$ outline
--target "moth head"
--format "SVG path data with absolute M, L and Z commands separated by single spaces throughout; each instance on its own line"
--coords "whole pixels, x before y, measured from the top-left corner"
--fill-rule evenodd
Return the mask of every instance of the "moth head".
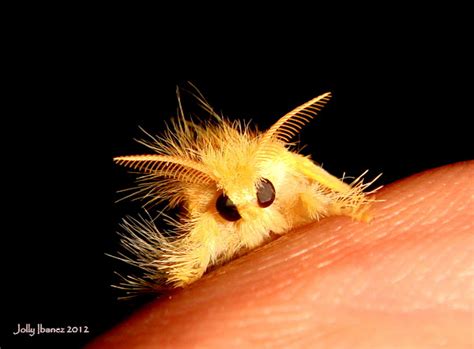
M 222 122 L 221 131 L 204 131 L 198 128 L 204 139 L 208 139 L 208 148 L 204 149 L 199 153 L 200 161 L 183 156 L 159 155 L 139 155 L 116 157 L 115 162 L 130 168 L 142 174 L 152 176 L 155 180 L 162 178 L 174 180 L 179 183 L 184 183 L 184 186 L 166 188 L 162 195 L 169 199 L 183 198 L 177 189 L 195 184 L 214 188 L 213 202 L 207 204 L 213 205 L 220 216 L 225 220 L 231 222 L 252 220 L 262 214 L 263 210 L 270 208 L 278 197 L 278 179 L 281 169 L 277 164 L 281 161 L 280 156 L 282 151 L 287 151 L 286 147 L 291 138 L 295 136 L 305 124 L 310 121 L 331 97 L 331 93 L 325 93 L 294 109 L 282 117 L 265 132 L 251 136 L 245 127 L 241 127 L 239 123 L 229 124 Z M 179 131 L 184 140 L 180 151 L 185 151 L 190 144 L 187 134 L 188 128 L 187 123 Z M 175 143 L 170 141 L 171 148 L 175 148 Z
M 152 174 L 159 177 L 172 178 L 185 183 L 212 186 L 216 188 L 217 195 L 214 203 L 216 210 L 223 219 L 230 222 L 234 222 L 243 218 L 249 220 L 257 218 L 260 209 L 269 207 L 274 202 L 276 195 L 275 189 L 271 181 L 265 178 L 260 178 L 254 182 L 247 180 L 253 176 L 249 173 L 238 172 L 236 177 L 228 175 L 221 179 L 217 178 L 200 163 L 193 161 L 169 156 L 157 155 L 133 155 L 114 158 L 115 162 L 120 165 L 126 166 L 143 174 Z M 249 167 L 245 170 L 253 172 L 255 171 Z
M 275 200 L 276 196 L 275 188 L 271 181 L 265 178 L 261 178 L 255 187 L 255 190 L 244 194 L 240 193 L 233 195 L 234 201 L 226 192 L 221 191 L 216 200 L 216 209 L 220 216 L 229 222 L 238 221 L 242 219 L 247 220 L 252 220 L 257 218 L 261 214 L 260 210 L 271 206 Z

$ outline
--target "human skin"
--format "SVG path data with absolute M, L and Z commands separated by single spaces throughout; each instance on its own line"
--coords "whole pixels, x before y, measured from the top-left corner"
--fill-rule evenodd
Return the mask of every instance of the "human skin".
M 417 174 L 387 186 L 376 195 L 381 201 L 374 204 L 371 211 L 374 218 L 370 223 L 356 222 L 344 217 L 330 217 L 293 231 L 209 273 L 189 287 L 172 291 L 152 302 L 124 322 L 91 343 L 87 348 L 268 348 L 473 348 L 474 342 L 474 161 L 451 165 Z

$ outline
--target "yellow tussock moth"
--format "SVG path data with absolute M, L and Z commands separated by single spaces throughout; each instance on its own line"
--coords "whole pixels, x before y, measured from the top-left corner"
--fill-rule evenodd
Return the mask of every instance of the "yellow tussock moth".
M 139 142 L 148 147 L 152 153 L 143 155 L 120 156 L 113 159 L 118 164 L 130 168 L 139 174 L 133 195 L 146 199 L 147 203 L 166 202 L 165 210 L 179 207 L 180 211 L 174 218 L 161 214 L 172 227 L 172 233 L 160 230 L 152 218 L 125 218 L 122 223 L 122 243 L 129 254 L 121 254 L 117 258 L 141 269 L 142 276 L 125 276 L 120 287 L 130 291 L 151 290 L 186 286 L 200 278 L 209 267 L 221 264 L 244 252 L 262 244 L 269 239 L 271 233 L 281 235 L 294 228 L 325 217 L 335 215 L 345 215 L 357 220 L 368 221 L 368 206 L 373 200 L 363 191 L 374 182 L 364 183 L 362 178 L 365 173 L 348 184 L 328 173 L 308 157 L 291 150 L 291 140 L 322 108 L 330 99 L 332 93 L 325 93 L 299 106 L 282 117 L 264 132 L 255 131 L 246 123 L 239 121 L 230 121 L 216 114 L 198 91 L 195 97 L 210 116 L 208 120 L 198 123 L 185 119 L 178 92 L 179 112 L 178 118 L 172 120 L 163 134 Z

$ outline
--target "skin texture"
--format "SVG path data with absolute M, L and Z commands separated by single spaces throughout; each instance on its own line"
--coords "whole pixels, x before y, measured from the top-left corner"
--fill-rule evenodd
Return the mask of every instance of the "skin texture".
M 374 204 L 372 211 L 374 218 L 370 223 L 355 222 L 346 217 L 331 217 L 293 231 L 209 273 L 187 288 L 174 290 L 146 306 L 130 318 L 90 344 L 88 348 L 177 348 L 181 347 L 230 348 L 256 347 L 265 348 L 472 348 L 474 344 L 474 236 L 473 232 L 474 212 L 474 160 L 427 171 L 389 185 L 378 192 L 377 199 L 385 201 Z

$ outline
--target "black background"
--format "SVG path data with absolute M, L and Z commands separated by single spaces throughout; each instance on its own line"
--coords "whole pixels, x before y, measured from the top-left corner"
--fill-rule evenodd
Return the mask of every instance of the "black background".
M 118 249 L 117 226 L 121 216 L 140 210 L 129 202 L 113 203 L 120 197 L 115 191 L 132 186 L 133 178 L 112 163 L 113 156 L 145 152 L 133 139 L 142 137 L 139 125 L 151 133 L 160 133 L 164 121 L 175 115 L 176 103 L 175 87 L 191 81 L 197 85 L 216 111 L 230 118 L 252 119 L 263 130 L 286 112 L 319 94 L 329 91 L 335 96 L 321 114 L 301 132 L 301 143 L 309 145 L 303 150 L 335 175 L 357 175 L 369 168 L 373 175 L 384 172 L 379 184 L 386 184 L 423 170 L 472 158 L 472 139 L 463 62 L 463 45 L 436 35 L 415 38 L 409 42 L 395 38 L 364 40 L 356 37 L 330 44 L 315 37 L 316 46 L 298 43 L 278 44 L 269 49 L 265 39 L 255 48 L 240 42 L 229 46 L 227 50 L 200 42 L 182 43 L 181 51 L 164 47 L 159 39 L 151 42 L 123 34 L 112 37 L 104 35 L 89 43 L 82 42 L 79 47 L 55 40 L 36 45 L 37 39 L 33 34 L 27 54 L 19 56 L 11 70 L 14 76 L 6 96 L 11 104 L 2 130 L 4 189 L 7 204 L 2 216 L 2 288 L 7 291 L 2 301 L 2 335 L 0 345 L 14 340 L 14 347 L 38 347 L 47 340 L 68 347 L 82 344 L 118 323 L 139 306 L 141 302 L 118 302 L 116 298 L 119 294 L 108 286 L 115 281 L 113 272 L 122 266 L 105 255 Z M 18 323 L 42 324 L 47 327 L 88 326 L 90 335 L 54 335 L 32 338 L 11 336 Z M 187 100 L 188 110 L 193 111 L 192 101 Z

